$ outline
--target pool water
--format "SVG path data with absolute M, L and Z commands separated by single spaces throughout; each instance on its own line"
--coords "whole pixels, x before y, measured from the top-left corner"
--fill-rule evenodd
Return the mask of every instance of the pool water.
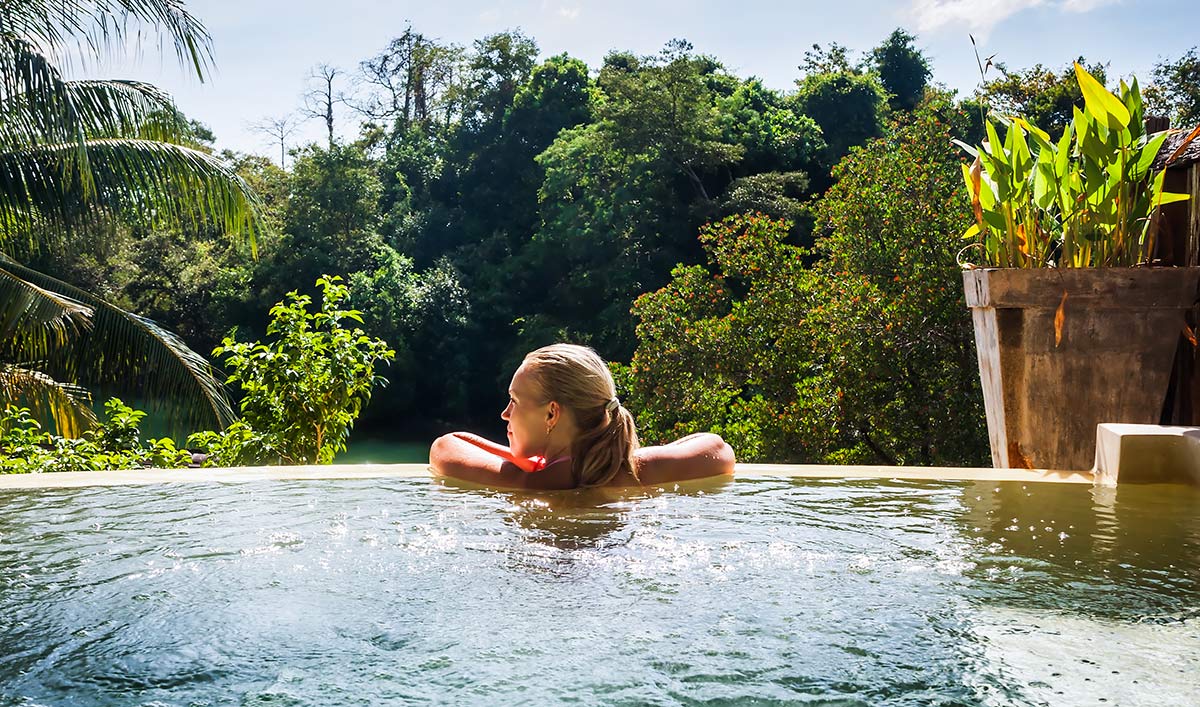
M 1098 489 L 1077 486 L 944 482 L 742 479 L 706 491 L 647 493 L 620 499 L 571 494 L 532 496 L 461 489 L 412 478 L 362 481 L 288 481 L 0 492 L 0 705 L 493 705 L 1151 705 L 1200 703 L 1200 513 L 1200 492 L 1171 486 Z

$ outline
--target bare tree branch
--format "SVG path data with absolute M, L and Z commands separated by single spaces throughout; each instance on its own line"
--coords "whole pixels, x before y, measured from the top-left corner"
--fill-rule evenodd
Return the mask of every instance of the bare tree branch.
M 338 68 L 322 63 L 313 69 L 308 78 L 311 88 L 304 94 L 304 102 L 300 112 L 305 118 L 321 119 L 326 125 L 329 147 L 333 147 L 334 137 L 334 104 L 345 100 L 343 95 L 335 90 L 334 83 L 344 73 Z
M 287 140 L 298 130 L 299 122 L 293 114 L 286 114 L 280 117 L 266 118 L 250 126 L 253 131 L 266 135 L 271 138 L 273 142 L 278 142 L 280 149 L 280 168 L 286 168 L 285 160 Z
M 444 45 L 413 31 L 410 26 L 377 55 L 361 63 L 354 83 L 365 90 L 359 97 L 347 101 L 347 105 L 369 119 L 390 122 L 400 121 L 404 125 L 429 122 L 442 113 L 449 120 L 455 104 L 455 81 L 460 79 L 465 50 L 455 44 Z

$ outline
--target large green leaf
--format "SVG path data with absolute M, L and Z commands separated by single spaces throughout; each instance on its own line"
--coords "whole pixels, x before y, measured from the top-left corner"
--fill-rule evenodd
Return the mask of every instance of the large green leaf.
M 35 418 L 53 421 L 58 434 L 65 437 L 77 437 L 97 420 L 90 406 L 90 396 L 87 390 L 81 387 L 59 381 L 34 368 L 0 362 L 0 399 L 6 403 L 28 408 Z
M 1131 118 L 1129 110 L 1122 101 L 1110 92 L 1077 62 L 1074 66 L 1077 79 L 1088 111 L 1111 130 L 1118 130 L 1128 127 Z
M 19 338 L 23 340 L 22 349 L 29 355 L 39 358 L 47 355 L 51 351 L 65 347 L 72 336 L 77 335 L 90 326 L 91 309 L 78 301 L 38 286 L 24 279 L 7 268 L 4 262 L 0 260 L 0 343 Z
M 27 38 L 52 53 L 62 56 L 75 49 L 83 60 L 106 56 L 112 49 L 136 46 L 147 33 L 147 29 L 154 29 L 170 41 L 181 64 L 192 68 L 203 81 L 211 63 L 211 39 L 203 25 L 187 11 L 182 0 L 4 0 L 0 14 L 0 33 Z

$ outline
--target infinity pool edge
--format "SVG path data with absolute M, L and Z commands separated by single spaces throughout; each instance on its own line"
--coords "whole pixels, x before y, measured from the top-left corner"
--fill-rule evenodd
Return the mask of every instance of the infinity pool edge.
M 334 479 L 411 478 L 428 477 L 430 473 L 427 464 L 409 463 L 405 464 L 356 464 L 190 469 L 160 469 L 72 472 L 0 475 L 0 489 L 61 488 L 94 486 L 213 482 L 242 482 L 266 480 L 311 480 Z M 857 478 L 977 481 L 1094 484 L 1093 472 L 959 467 L 865 466 L 762 464 L 742 463 L 736 466 L 736 475 L 808 478 Z

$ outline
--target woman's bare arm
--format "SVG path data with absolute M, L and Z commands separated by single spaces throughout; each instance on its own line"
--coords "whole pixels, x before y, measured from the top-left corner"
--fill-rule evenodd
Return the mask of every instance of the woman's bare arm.
M 437 474 L 491 487 L 526 489 L 558 489 L 571 487 L 570 464 L 555 463 L 534 473 L 535 465 L 533 461 L 514 456 L 508 447 L 469 433 L 456 432 L 438 437 L 430 449 L 430 465 Z
M 640 448 L 634 453 L 640 482 L 645 485 L 654 485 L 701 478 L 733 474 L 735 461 L 733 450 L 719 435 L 708 433 L 696 433 L 666 445 Z

